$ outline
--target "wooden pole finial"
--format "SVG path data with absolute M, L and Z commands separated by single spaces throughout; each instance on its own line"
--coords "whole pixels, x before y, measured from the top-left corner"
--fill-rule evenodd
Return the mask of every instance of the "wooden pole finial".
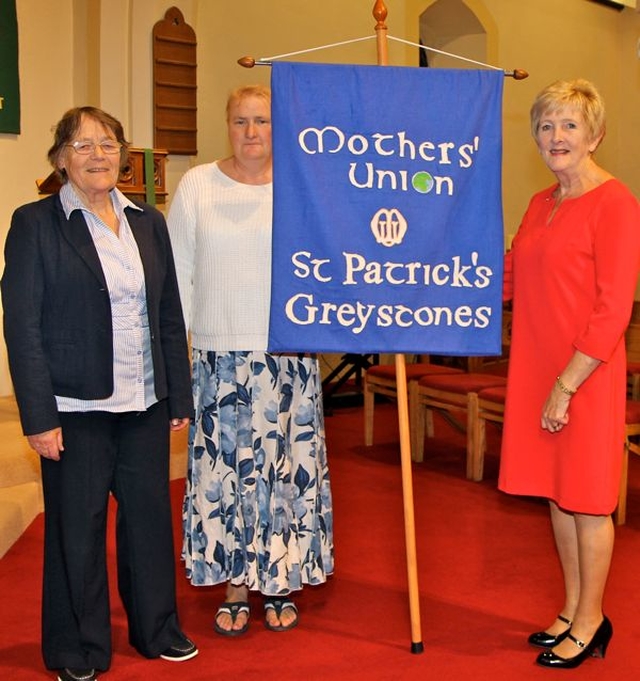
M 373 15 L 377 22 L 376 29 L 381 28 L 386 29 L 385 21 L 387 17 L 388 12 L 383 0 L 376 0 L 373 10 Z
M 249 56 L 244 56 L 237 60 L 237 63 L 245 68 L 252 68 L 254 67 L 256 62 L 254 58 Z
M 387 9 L 383 1 L 384 0 L 376 0 L 372 13 L 377 22 L 375 27 L 377 47 L 377 61 L 378 65 L 388 65 L 388 57 L 387 28 L 385 21 L 387 14 Z
M 528 72 L 522 69 L 514 69 L 512 75 L 515 81 L 516 80 L 523 80 L 527 78 L 528 78 L 529 74 Z

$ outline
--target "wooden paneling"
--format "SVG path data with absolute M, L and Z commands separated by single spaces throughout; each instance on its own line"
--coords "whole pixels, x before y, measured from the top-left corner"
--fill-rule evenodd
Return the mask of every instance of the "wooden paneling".
M 146 201 L 146 184 L 149 180 L 145 175 L 145 161 L 144 150 L 130 148 L 128 162 L 121 172 L 117 187 L 128 197 Z M 153 149 L 153 183 L 156 203 L 165 203 L 167 194 L 165 176 L 166 156 L 168 152 L 165 150 Z

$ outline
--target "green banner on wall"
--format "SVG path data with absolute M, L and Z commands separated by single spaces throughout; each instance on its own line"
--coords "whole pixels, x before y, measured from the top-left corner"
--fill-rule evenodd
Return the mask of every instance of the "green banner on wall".
M 0 133 L 20 133 L 20 100 L 18 54 L 18 33 L 16 7 L 16 0 L 0 0 Z

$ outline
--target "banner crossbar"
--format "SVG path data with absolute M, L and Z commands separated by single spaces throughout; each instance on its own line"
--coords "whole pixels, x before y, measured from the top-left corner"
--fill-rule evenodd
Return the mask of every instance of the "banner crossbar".
M 241 57 L 237 63 L 246 68 L 252 68 L 255 66 L 271 66 L 274 61 L 290 57 L 314 52 L 355 43 L 376 39 L 375 35 L 361 37 L 323 45 L 268 57 L 255 58 L 248 56 Z M 393 41 L 415 47 L 422 50 L 447 56 L 490 69 L 499 71 L 503 71 L 505 77 L 511 77 L 515 80 L 522 80 L 528 77 L 528 72 L 522 69 L 505 70 L 500 67 L 425 45 L 417 43 L 390 35 L 386 35 L 387 39 Z

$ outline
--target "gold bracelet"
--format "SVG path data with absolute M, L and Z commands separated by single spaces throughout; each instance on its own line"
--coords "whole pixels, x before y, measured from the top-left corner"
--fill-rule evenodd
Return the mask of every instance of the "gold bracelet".
M 556 384 L 559 389 L 565 394 L 571 396 L 575 395 L 576 391 L 577 390 L 572 390 L 565 385 L 562 381 L 559 375 L 556 379 Z

